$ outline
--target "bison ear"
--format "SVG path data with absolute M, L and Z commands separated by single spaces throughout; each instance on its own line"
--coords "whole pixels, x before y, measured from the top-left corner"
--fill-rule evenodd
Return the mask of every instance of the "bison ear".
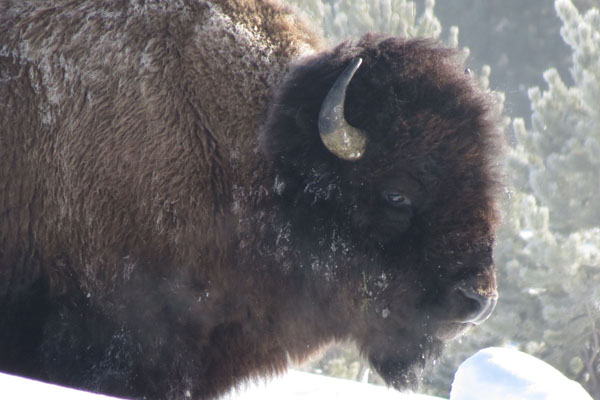
M 367 142 L 367 138 L 364 132 L 352 126 L 345 120 L 344 113 L 344 104 L 347 87 L 356 71 L 362 63 L 362 58 L 356 58 L 345 69 L 337 79 L 324 100 L 319 115 L 318 127 L 321 139 L 327 149 L 339 158 L 349 161 L 355 161 L 360 159 L 364 154 Z

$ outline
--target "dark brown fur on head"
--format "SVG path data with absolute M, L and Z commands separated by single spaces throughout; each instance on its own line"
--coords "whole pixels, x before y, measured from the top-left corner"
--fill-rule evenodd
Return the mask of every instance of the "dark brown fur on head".
M 469 306 L 457 298 L 457 288 L 465 286 L 489 294 L 496 291 L 492 252 L 497 214 L 494 199 L 497 183 L 492 159 L 498 151 L 499 138 L 491 99 L 465 71 L 457 52 L 427 40 L 407 40 L 368 35 L 354 45 L 347 43 L 296 66 L 272 102 L 261 140 L 281 183 L 282 210 L 295 228 L 304 230 L 307 241 L 340 235 L 350 250 L 347 259 L 339 262 L 364 278 L 365 305 L 363 309 L 366 326 L 353 338 L 389 384 L 399 387 L 414 383 L 426 360 L 438 354 L 445 338 L 454 336 L 466 326 L 457 322 Z M 323 98 L 343 69 L 357 56 L 364 60 L 348 87 L 345 103 L 345 115 L 348 122 L 366 133 L 368 144 L 363 158 L 357 161 L 342 161 L 325 148 L 318 134 L 317 120 Z M 392 207 L 385 201 L 388 193 L 399 193 L 410 200 L 409 207 Z

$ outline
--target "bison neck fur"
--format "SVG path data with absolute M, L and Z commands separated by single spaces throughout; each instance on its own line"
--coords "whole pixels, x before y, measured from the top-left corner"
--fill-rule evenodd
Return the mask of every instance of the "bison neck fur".
M 369 36 L 329 49 L 291 10 L 273 1 L 230 0 L 128 1 L 0 1 L 0 278 L 0 370 L 76 387 L 127 397 L 160 399 L 213 398 L 249 379 L 281 373 L 290 361 L 301 361 L 331 341 L 353 341 L 390 386 L 401 389 L 415 385 L 428 360 L 438 356 L 444 342 L 483 319 L 479 309 L 497 296 L 492 251 L 496 218 L 495 196 L 498 185 L 493 166 L 500 137 L 492 100 L 465 71 L 458 54 L 433 42 Z M 322 101 L 343 69 L 358 56 L 364 61 L 346 90 L 345 119 L 368 137 L 364 157 L 356 161 L 341 160 L 324 146 L 317 126 Z

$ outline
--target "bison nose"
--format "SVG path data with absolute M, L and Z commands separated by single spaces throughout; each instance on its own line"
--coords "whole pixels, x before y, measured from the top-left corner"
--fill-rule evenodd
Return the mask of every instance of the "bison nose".
M 469 310 L 459 321 L 463 323 L 471 323 L 477 325 L 482 323 L 489 318 L 495 308 L 497 302 L 498 296 L 497 292 L 495 290 L 491 295 L 481 294 L 474 290 L 459 288 L 458 290 L 460 294 L 466 298 L 469 304 Z

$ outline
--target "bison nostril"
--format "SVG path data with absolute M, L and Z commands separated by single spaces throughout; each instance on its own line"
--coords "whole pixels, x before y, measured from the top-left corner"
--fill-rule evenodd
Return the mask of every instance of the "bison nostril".
M 497 302 L 498 296 L 497 292 L 494 292 L 490 295 L 484 295 L 472 290 L 460 288 L 459 289 L 460 294 L 467 298 L 472 305 L 472 307 L 470 311 L 460 319 L 460 322 L 465 323 L 471 323 L 478 325 L 482 323 L 489 318 L 495 307 Z

